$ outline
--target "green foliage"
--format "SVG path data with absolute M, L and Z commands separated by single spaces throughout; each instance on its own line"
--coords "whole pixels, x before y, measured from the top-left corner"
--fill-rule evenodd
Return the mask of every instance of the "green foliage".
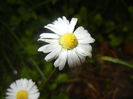
M 110 45 L 114 47 L 119 46 L 122 42 L 122 37 L 120 36 L 116 36 L 112 34 L 109 35 L 110 41 Z
M 67 81 L 68 79 L 68 75 L 64 73 L 65 74 L 60 74 L 55 81 L 57 83 L 62 83 Z
M 38 72 L 37 74 L 36 70 L 33 70 L 28 67 L 29 66 L 25 66 L 21 69 L 21 73 L 20 74 L 22 78 L 26 78 L 31 79 L 32 77 L 33 80 L 37 80 L 39 77 Z
M 128 9 L 130 13 L 132 16 L 133 18 L 133 6 L 129 6 Z
M 68 74 L 64 73 L 62 74 L 61 74 L 58 76 L 57 77 L 54 82 L 50 87 L 51 90 L 55 90 L 58 86 L 59 84 L 64 83 L 67 81 L 68 81 L 69 77 L 68 79 Z

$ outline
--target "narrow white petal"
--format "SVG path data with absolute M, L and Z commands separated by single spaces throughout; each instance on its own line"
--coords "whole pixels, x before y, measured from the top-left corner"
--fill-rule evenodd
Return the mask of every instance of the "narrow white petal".
M 83 39 L 85 37 L 89 36 L 90 38 L 90 35 L 87 30 L 86 30 L 81 26 L 77 28 L 74 32 L 74 33 L 78 39 Z
M 68 64 L 70 67 L 74 67 L 74 63 L 72 59 L 73 59 L 72 56 L 74 54 L 71 54 L 71 51 L 68 51 Z
M 44 27 L 52 31 L 57 34 L 61 32 L 57 29 L 59 28 L 54 27 L 56 26 L 52 24 L 48 24 L 48 25 Z
M 47 43 L 57 43 L 58 41 L 58 39 L 44 39 L 40 38 L 40 39 L 37 40 L 39 41 L 43 41 Z
M 23 89 L 22 86 L 21 81 L 20 80 L 22 79 L 18 80 L 17 79 L 16 83 L 18 90 Z
M 38 90 L 36 86 L 34 86 L 30 89 L 29 94 L 34 94 L 38 92 Z
M 58 44 L 49 44 L 45 45 L 39 48 L 38 50 L 39 52 L 48 53 L 52 51 L 56 48 L 57 48 Z
M 60 54 L 56 61 L 55 61 L 54 65 L 55 67 L 59 67 L 59 70 L 62 70 L 64 67 L 66 63 L 67 57 L 67 50 L 63 49 Z
M 82 55 L 83 56 L 87 56 L 91 57 L 93 55 L 91 53 L 92 49 L 91 45 L 87 44 L 79 44 L 76 48 L 78 54 Z
M 73 33 L 75 26 L 78 20 L 77 18 L 72 18 L 70 22 L 69 28 L 68 32 L 71 33 Z
M 12 88 L 8 88 L 7 91 L 9 92 L 13 92 L 14 91 L 15 92 Z
M 6 95 L 15 96 L 15 93 L 13 92 L 7 92 Z
M 58 46 L 54 48 L 51 53 L 48 54 L 45 58 L 46 61 L 50 61 L 57 58 L 61 50 L 61 48 L 62 47 Z
M 7 96 L 6 99 L 16 99 L 16 96 Z
M 59 17 L 57 20 L 59 21 L 57 22 L 63 23 L 65 21 L 61 20 L 63 19 Z
M 13 89 L 17 89 L 17 87 L 16 83 L 13 83 L 10 85 L 11 89 L 15 90 Z
M 40 93 L 35 93 L 37 94 L 33 94 L 29 95 L 29 99 L 38 99 L 40 95 Z
M 56 34 L 50 33 L 42 33 L 40 36 L 40 38 L 58 38 L 60 37 Z
M 58 19 L 56 20 L 51 24 L 46 25 L 45 28 L 46 28 L 50 30 L 59 35 L 62 35 L 69 32 L 72 33 L 77 22 L 77 18 L 72 18 L 71 23 L 70 21 L 70 25 L 69 22 L 64 15 L 62 18 L 58 17 L 60 18 L 56 18 Z
M 88 37 L 85 38 L 81 40 L 78 40 L 79 43 L 84 44 L 91 43 L 95 42 L 95 39 Z
M 85 63 L 84 62 L 86 58 L 87 57 L 80 54 L 79 55 L 76 49 L 76 52 L 79 58 L 81 63 Z
M 24 90 L 26 90 L 27 86 L 27 82 L 28 83 L 26 79 L 21 79 L 21 83 Z
M 85 29 L 81 26 L 77 28 L 74 32 L 74 34 L 78 37 L 80 37 L 80 33 L 81 35 L 84 30 Z
M 35 86 L 35 83 L 31 80 L 29 80 L 27 85 L 27 89 L 26 89 L 29 93 L 31 91 L 33 86 Z
M 93 39 L 87 30 L 86 30 L 81 26 L 77 28 L 74 32 L 74 33 L 78 39 L 78 42 L 81 43 L 92 43 L 96 40 L 94 39 Z
M 69 50 L 68 53 L 68 65 L 71 67 L 78 66 L 76 65 L 81 65 L 80 59 L 79 58 L 75 51 L 75 49 L 71 50 Z
M 69 25 L 69 21 L 67 20 L 65 16 L 63 16 L 63 20 L 65 24 L 66 23 L 68 25 Z

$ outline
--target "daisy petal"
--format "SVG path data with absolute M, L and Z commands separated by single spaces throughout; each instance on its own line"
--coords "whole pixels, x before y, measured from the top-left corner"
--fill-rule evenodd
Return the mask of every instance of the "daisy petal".
M 54 50 L 57 46 L 57 44 L 49 44 L 45 45 L 39 48 L 38 50 L 39 52 L 48 53 L 52 51 L 53 51 L 53 48 Z
M 73 33 L 75 26 L 78 20 L 77 18 L 72 18 L 70 22 L 69 27 L 68 33 Z
M 56 28 L 55 29 L 55 25 L 51 24 L 49 24 L 46 26 L 44 27 L 46 28 L 56 33 L 57 34 L 61 32 Z
M 69 25 L 69 21 L 67 20 L 65 16 L 63 16 L 63 20 L 65 24 Z
M 83 28 L 82 26 L 78 27 L 74 32 L 74 33 L 78 39 L 79 41 L 79 43 L 93 43 L 95 41 L 88 32 L 88 31 Z
M 91 57 L 92 56 L 91 51 L 92 51 L 92 47 L 88 44 L 79 44 L 77 48 L 76 49 L 78 54 L 82 55 L 83 56 L 87 56 Z
M 84 62 L 86 58 L 87 57 L 80 54 L 79 55 L 76 49 L 76 52 L 79 58 L 81 63 L 85 63 Z
M 63 49 L 62 50 L 59 56 L 55 62 L 54 65 L 55 67 L 59 67 L 59 70 L 62 70 L 64 67 L 66 63 L 67 57 L 67 50 Z
M 10 86 L 10 88 L 14 90 L 15 88 L 17 91 L 17 87 L 16 83 L 12 83 Z
M 59 36 L 57 34 L 49 33 L 42 33 L 40 36 L 40 38 L 58 38 Z
M 59 17 L 58 19 L 51 24 L 46 25 L 45 28 L 49 29 L 50 30 L 59 35 L 61 35 L 67 33 L 68 31 L 69 22 L 66 18 L 66 17 L 61 18 Z
M 56 39 L 44 39 L 40 38 L 40 39 L 37 40 L 39 41 L 43 41 L 47 43 L 53 43 L 53 44 L 58 42 L 58 40 Z
M 68 53 L 68 65 L 71 67 L 78 66 L 76 65 L 81 65 L 80 59 L 79 58 L 75 51 L 75 49 L 73 50 L 69 50 Z
M 58 47 L 54 48 L 52 52 L 48 54 L 45 58 L 46 61 L 50 61 L 58 57 L 58 56 L 61 51 L 61 47 L 60 46 L 56 46 Z
M 95 39 L 88 37 L 90 38 L 85 38 L 81 40 L 78 41 L 79 43 L 84 44 L 91 43 L 95 42 Z

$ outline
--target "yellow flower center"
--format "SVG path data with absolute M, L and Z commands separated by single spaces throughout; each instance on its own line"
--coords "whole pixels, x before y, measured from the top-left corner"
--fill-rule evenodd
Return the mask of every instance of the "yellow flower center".
M 16 98 L 17 99 L 28 99 L 28 93 L 26 91 L 22 90 L 18 92 L 17 91 Z
M 62 35 L 60 38 L 59 42 L 62 47 L 69 50 L 75 48 L 76 47 L 78 43 L 77 39 L 74 34 L 70 33 L 65 33 L 67 34 Z

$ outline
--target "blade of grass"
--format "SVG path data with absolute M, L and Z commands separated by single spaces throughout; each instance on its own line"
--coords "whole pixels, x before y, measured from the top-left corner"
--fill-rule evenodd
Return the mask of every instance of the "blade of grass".
M 107 61 L 120 64 L 125 66 L 128 67 L 133 68 L 133 63 L 130 63 L 126 61 L 122 60 L 121 60 L 117 58 L 106 56 L 102 56 L 100 59 L 104 61 Z
M 29 60 L 37 70 L 45 82 L 47 79 L 48 78 L 46 78 L 41 70 L 34 60 L 31 58 Z
M 12 70 L 15 75 L 17 72 L 17 71 L 13 65 L 12 64 L 10 60 L 4 52 L 3 51 L 3 55 L 8 64 L 8 65 Z

